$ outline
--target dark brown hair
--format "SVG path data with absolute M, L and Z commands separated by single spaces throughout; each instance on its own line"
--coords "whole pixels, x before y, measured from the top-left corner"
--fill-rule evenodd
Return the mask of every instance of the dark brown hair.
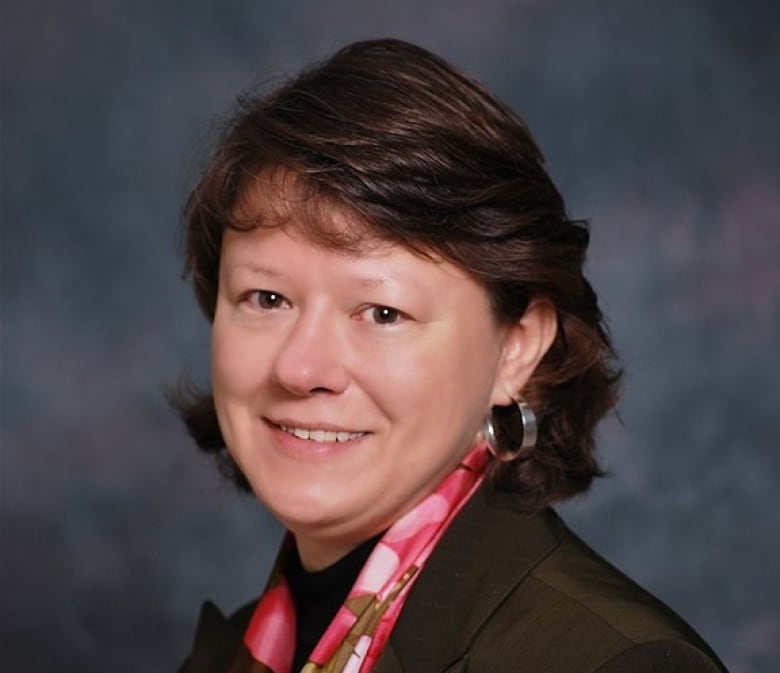
M 543 158 L 523 121 L 482 87 L 430 52 L 402 41 L 386 39 L 352 44 L 266 95 L 242 96 L 182 214 L 186 267 L 202 310 L 212 321 L 216 303 L 221 236 L 226 227 L 260 226 L 236 219 L 238 201 L 262 174 L 280 169 L 296 176 L 315 204 L 326 200 L 355 215 L 369 236 L 450 260 L 477 278 L 489 292 L 497 319 L 504 324 L 519 320 L 532 297 L 545 297 L 555 305 L 558 322 L 557 338 L 522 392 L 540 422 L 538 444 L 510 462 L 495 464 L 492 475 L 497 487 L 517 489 L 530 511 L 587 489 L 594 477 L 602 474 L 593 453 L 594 425 L 616 402 L 619 372 L 596 296 L 582 272 L 589 235 L 586 223 L 568 218 L 562 197 L 545 171 Z M 244 488 L 250 488 L 224 447 L 211 396 L 189 389 L 174 396 L 174 402 L 200 448 L 216 453 L 222 467 Z M 521 432 L 509 407 L 494 410 L 499 442 L 508 449 L 519 445 Z M 323 227 L 321 243 L 347 247 L 351 242 L 330 237 Z

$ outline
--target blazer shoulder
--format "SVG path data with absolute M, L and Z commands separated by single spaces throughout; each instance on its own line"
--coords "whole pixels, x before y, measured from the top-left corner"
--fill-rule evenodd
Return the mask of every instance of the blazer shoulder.
M 556 549 L 534 568 L 531 578 L 541 584 L 561 602 L 570 605 L 573 611 L 587 612 L 632 642 L 659 641 L 668 639 L 703 643 L 695 631 L 674 611 L 598 554 L 568 529 Z
M 725 669 L 711 649 L 680 616 L 600 556 L 562 524 L 563 532 L 483 624 L 476 638 L 470 655 L 476 670 L 559 671 L 591 673 L 660 672 L 723 673 Z
M 666 673 L 727 673 L 721 663 L 688 642 L 676 640 L 660 640 L 639 643 L 625 649 L 598 668 L 594 673 L 655 673 L 659 671 Z

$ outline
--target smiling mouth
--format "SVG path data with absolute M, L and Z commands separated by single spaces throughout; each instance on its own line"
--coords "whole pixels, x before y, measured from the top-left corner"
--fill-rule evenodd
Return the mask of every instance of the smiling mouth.
M 289 434 L 294 436 L 299 439 L 320 442 L 337 442 L 341 443 L 358 439 L 368 434 L 364 432 L 330 431 L 332 430 L 313 429 L 293 427 L 277 424 L 280 429 Z

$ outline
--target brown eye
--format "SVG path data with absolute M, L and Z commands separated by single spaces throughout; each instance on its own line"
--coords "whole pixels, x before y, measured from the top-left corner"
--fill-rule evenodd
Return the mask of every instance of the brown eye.
M 376 306 L 372 308 L 371 313 L 373 321 L 378 324 L 394 324 L 402 317 L 399 311 L 390 307 L 384 306 Z
M 274 291 L 258 290 L 254 290 L 249 294 L 248 299 L 257 306 L 264 309 L 274 309 L 283 307 L 286 300 L 282 295 Z

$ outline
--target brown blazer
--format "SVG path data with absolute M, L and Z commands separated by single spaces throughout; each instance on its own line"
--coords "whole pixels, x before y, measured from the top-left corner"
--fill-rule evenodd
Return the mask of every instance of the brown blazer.
M 530 517 L 518 512 L 512 494 L 493 494 L 485 487 L 479 490 L 444 535 L 411 592 L 374 673 L 512 672 L 522 673 L 722 673 L 726 670 L 711 650 L 682 619 L 592 551 L 568 529 L 551 509 Z M 227 620 L 210 602 L 202 610 L 192 653 L 180 673 L 225 673 L 238 647 L 254 606 L 250 604 Z

